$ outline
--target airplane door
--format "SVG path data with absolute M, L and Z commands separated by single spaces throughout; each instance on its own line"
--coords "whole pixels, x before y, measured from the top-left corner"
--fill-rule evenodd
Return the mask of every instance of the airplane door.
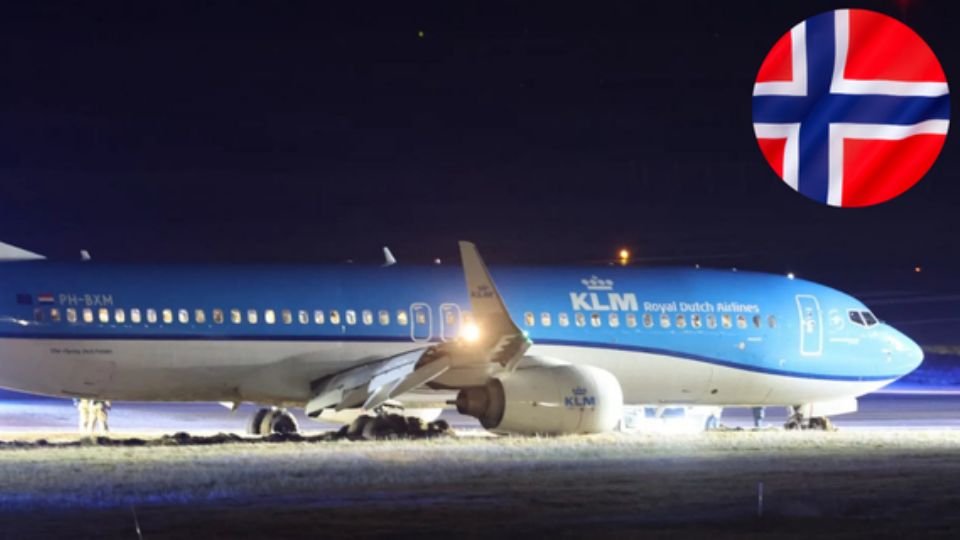
M 798 307 L 800 327 L 800 354 L 806 356 L 817 356 L 822 354 L 823 342 L 823 335 L 822 314 L 818 300 L 813 295 L 796 295 L 796 302 Z
M 412 341 L 419 342 L 429 341 L 432 337 L 432 311 L 428 304 L 422 303 L 415 303 L 410 306 L 410 315 L 411 335 Z
M 446 303 L 440 306 L 440 336 L 443 341 L 447 341 L 455 339 L 459 336 L 461 321 L 461 313 L 458 304 Z

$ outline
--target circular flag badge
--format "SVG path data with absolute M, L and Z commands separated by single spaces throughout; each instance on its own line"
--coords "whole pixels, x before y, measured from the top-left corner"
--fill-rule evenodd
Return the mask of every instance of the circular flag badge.
M 845 9 L 819 14 L 796 25 L 776 42 L 761 65 L 753 90 L 753 125 L 762 154 L 780 177 L 793 189 L 815 201 L 838 207 L 863 207 L 885 202 L 907 191 L 929 170 L 945 142 L 949 119 L 949 98 L 946 77 L 934 53 L 922 39 L 906 25 L 886 15 L 863 9 Z

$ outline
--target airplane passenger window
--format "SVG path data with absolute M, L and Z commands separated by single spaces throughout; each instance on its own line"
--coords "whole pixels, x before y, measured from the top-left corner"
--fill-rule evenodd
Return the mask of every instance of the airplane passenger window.
M 878 322 L 872 313 L 868 311 L 863 311 L 862 316 L 867 326 L 872 326 L 877 324 Z
M 649 313 L 644 313 L 643 316 L 643 326 L 646 328 L 651 328 L 653 325 L 653 316 Z
M 747 326 L 747 324 L 745 316 L 741 314 L 737 316 L 737 327 L 740 329 L 745 329 Z
M 676 317 L 676 327 L 681 329 L 686 327 L 686 320 L 685 315 L 679 313 Z
M 293 323 L 292 312 L 288 309 L 282 309 L 281 312 L 281 319 L 283 323 L 288 325 Z
M 717 327 L 717 323 L 716 316 L 713 314 L 708 314 L 706 318 L 706 322 L 707 328 L 711 329 L 715 329 Z
M 140 308 L 131 308 L 130 313 L 130 319 L 131 323 L 136 324 L 140 324 L 142 321 Z
M 88 308 L 84 308 L 82 313 L 83 315 L 83 321 L 86 323 L 90 323 L 94 322 L 94 319 L 92 309 Z
M 776 318 L 773 314 L 768 317 L 768 326 L 771 328 L 776 328 Z
M 566 312 L 562 312 L 558 314 L 558 324 L 562 327 L 568 327 L 569 325 L 569 318 L 567 313 Z
M 661 313 L 660 318 L 660 326 L 663 328 L 668 328 L 671 326 L 671 322 L 670 317 L 667 313 Z
M 338 310 L 330 310 L 329 313 L 329 317 L 330 323 L 336 325 L 340 324 L 340 315 Z
M 691 317 L 691 327 L 694 328 L 698 329 L 702 327 L 702 320 L 701 315 L 697 314 L 692 314 Z
M 352 325 L 356 324 L 357 321 L 356 316 L 356 312 L 353 310 L 345 310 L 345 319 L 347 324 Z
M 730 315 L 728 314 L 723 314 L 721 317 L 721 322 L 722 326 L 724 329 L 728 329 L 732 327 L 732 320 Z
M 44 313 L 43 309 L 37 308 L 35 309 L 34 310 L 34 321 L 37 322 L 43 322 L 44 320 Z
M 451 309 L 445 310 L 444 316 L 445 320 L 444 324 L 449 327 L 453 327 L 457 324 L 456 317 L 456 312 Z
M 164 324 L 171 324 L 173 321 L 173 313 L 171 309 L 162 309 L 162 320 Z
M 762 320 L 760 315 L 757 315 L 753 316 L 753 323 L 755 328 L 760 328 L 762 324 Z
M 236 324 L 241 324 L 242 320 L 241 311 L 235 308 L 230 310 L 230 317 L 231 323 Z
M 309 317 L 309 313 L 305 310 L 299 310 L 298 313 L 298 320 L 301 325 L 304 325 L 309 324 L 310 319 Z
M 525 326 L 534 326 L 535 324 L 535 318 L 533 313 L 531 312 L 525 312 L 524 315 L 524 322 Z
M 608 319 L 608 323 L 610 327 L 618 327 L 619 325 L 619 315 L 616 313 L 610 313 Z
M 575 314 L 575 322 L 577 327 L 584 327 L 585 325 L 585 315 L 579 312 Z
M 201 324 L 206 324 L 206 315 L 204 309 L 195 309 L 194 315 L 194 319 L 196 323 Z
M 148 308 L 146 313 L 147 317 L 147 322 L 151 324 L 155 324 L 156 323 L 158 319 L 156 310 L 152 308 Z
M 75 308 L 66 308 L 66 316 L 67 322 L 73 324 L 77 322 L 77 313 Z
M 258 324 L 258 313 L 256 309 L 247 309 L 247 320 L 249 324 Z
M 181 324 L 185 324 L 189 323 L 189 314 L 188 310 L 184 309 L 179 309 L 178 312 L 178 320 Z
M 850 310 L 849 315 L 850 320 L 856 324 L 863 326 L 865 324 L 859 312 Z
M 125 323 L 126 318 L 124 310 L 121 308 L 115 308 L 114 319 L 116 323 L 121 324 Z
M 599 327 L 601 324 L 601 318 L 599 313 L 592 313 L 591 316 L 591 325 L 594 327 Z
M 371 310 L 362 310 L 362 321 L 364 325 L 369 325 L 373 324 L 373 315 Z M 448 317 L 449 320 L 449 314 Z
M 51 308 L 50 311 L 49 315 L 51 322 L 60 322 L 61 318 L 59 309 L 57 308 Z
M 404 310 L 397 310 L 396 316 L 396 320 L 398 325 L 404 326 L 408 325 L 409 320 L 408 319 L 408 313 Z
M 264 322 L 267 324 L 274 324 L 276 321 L 276 317 L 275 313 L 273 309 L 264 309 Z
M 387 310 L 380 310 L 378 314 L 379 324 L 385 326 L 390 324 L 390 312 Z
M 637 322 L 636 315 L 632 313 L 626 315 L 626 323 L 629 328 L 634 328 L 637 326 Z
M 219 308 L 215 308 L 212 312 L 212 319 L 215 324 L 224 324 L 224 314 L 223 310 Z
M 318 325 L 320 325 L 324 324 L 324 312 L 321 310 L 315 310 L 314 313 L 314 323 Z
M 106 308 L 99 308 L 98 313 L 98 318 L 99 322 L 104 323 L 108 323 L 110 319 L 109 310 Z
M 419 325 L 425 325 L 427 322 L 426 312 L 422 310 L 418 310 L 416 313 L 416 323 Z
M 547 327 L 551 326 L 552 322 L 551 318 L 551 314 L 548 312 L 542 312 L 541 315 L 541 325 Z

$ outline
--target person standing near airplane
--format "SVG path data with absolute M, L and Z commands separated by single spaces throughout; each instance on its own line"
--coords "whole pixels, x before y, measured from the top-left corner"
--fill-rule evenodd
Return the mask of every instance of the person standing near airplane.
M 95 434 L 99 426 L 104 434 L 109 434 L 108 416 L 111 405 L 109 401 L 100 400 L 96 400 L 91 403 L 89 417 L 89 434 Z
M 82 433 L 86 433 L 90 431 L 91 415 L 91 405 L 90 400 L 84 399 L 74 399 L 74 404 L 78 411 L 78 430 Z

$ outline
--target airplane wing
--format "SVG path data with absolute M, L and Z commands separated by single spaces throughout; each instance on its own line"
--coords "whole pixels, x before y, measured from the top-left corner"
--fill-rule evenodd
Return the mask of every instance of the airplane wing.
M 333 408 L 339 410 L 352 408 L 375 409 L 384 403 L 414 389 L 435 381 L 441 387 L 457 387 L 481 385 L 496 371 L 515 369 L 532 343 L 511 319 L 504 303 L 476 247 L 471 242 L 459 242 L 466 283 L 476 326 L 473 340 L 461 339 L 414 350 L 352 368 L 312 382 L 313 397 L 304 410 L 310 416 L 318 416 L 324 409 Z

